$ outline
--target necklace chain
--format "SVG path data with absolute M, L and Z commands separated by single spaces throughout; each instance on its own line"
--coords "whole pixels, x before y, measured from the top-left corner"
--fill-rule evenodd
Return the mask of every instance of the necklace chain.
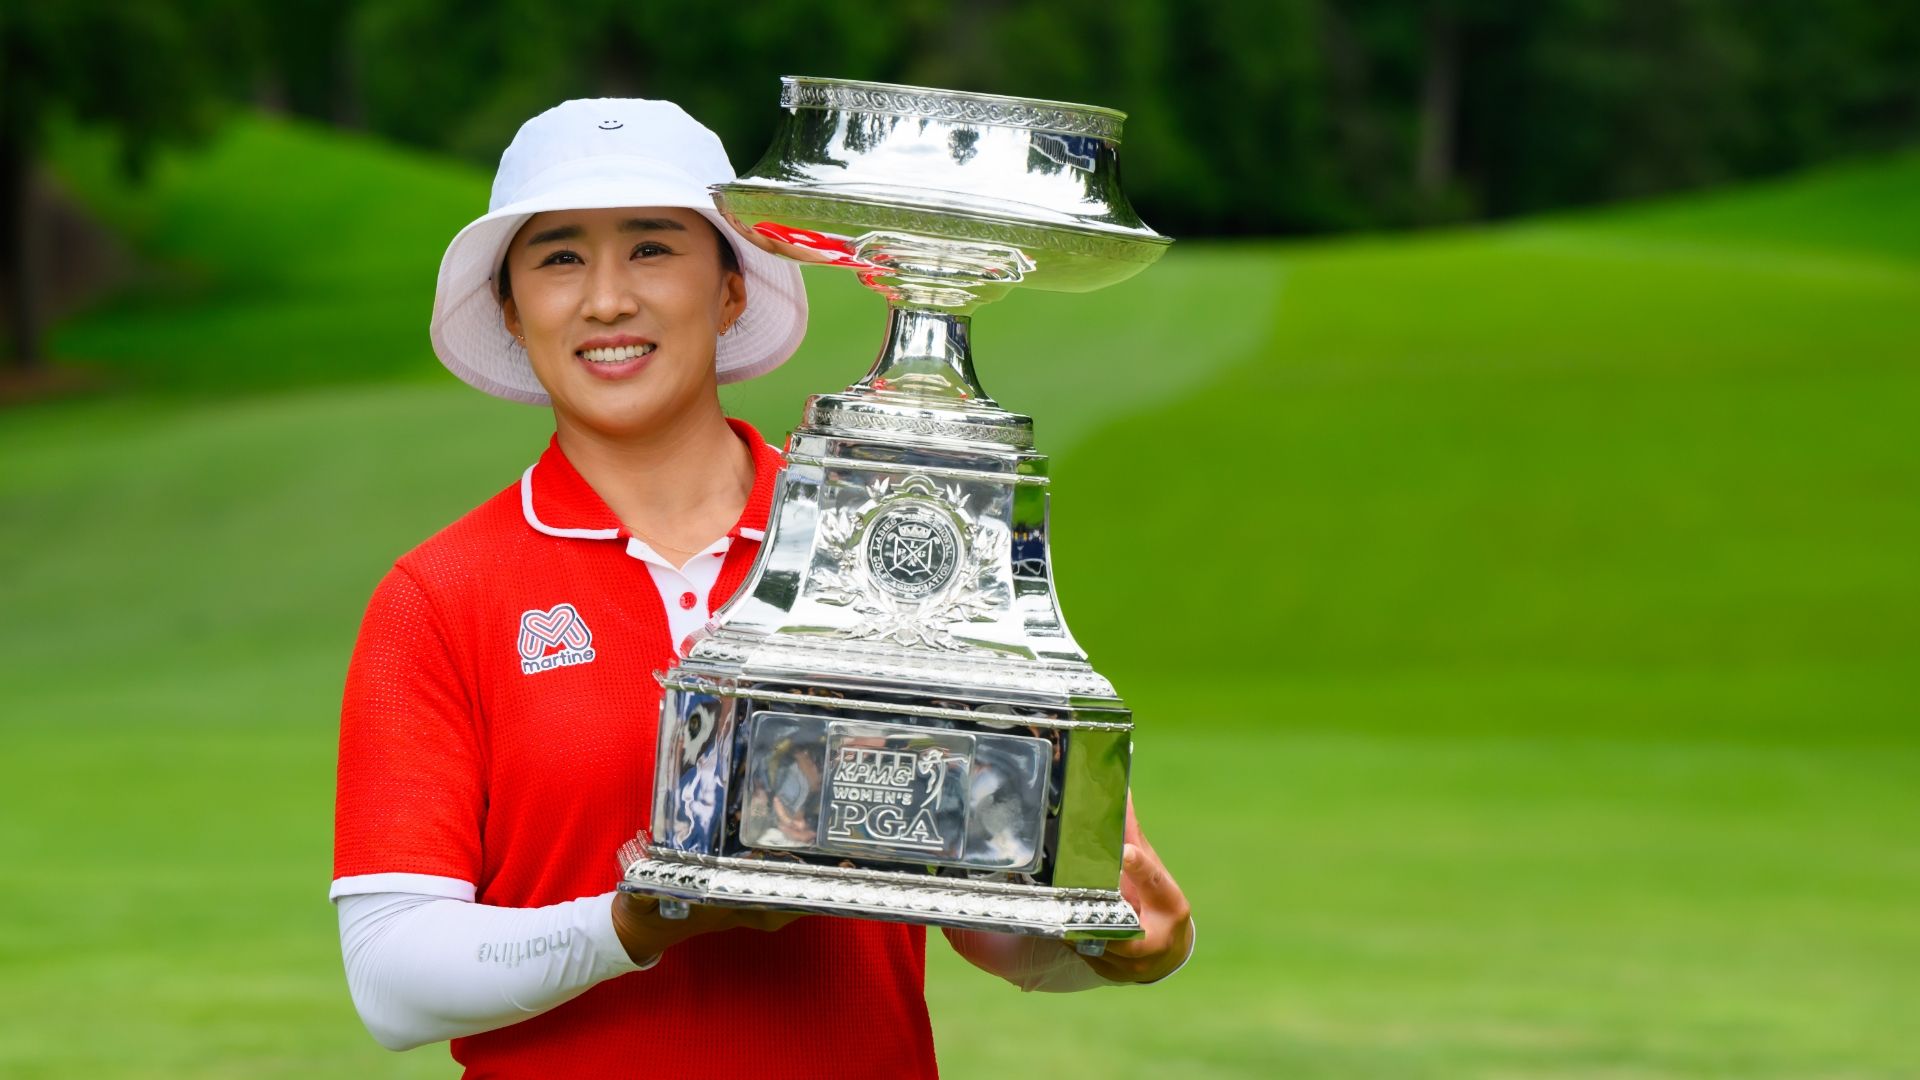
M 658 550 L 686 553 L 690 555 L 699 553 L 700 548 L 687 548 L 669 544 L 629 524 L 626 529 Z
M 645 541 L 658 551 L 668 551 L 685 554 L 690 556 L 698 554 L 703 548 L 686 548 L 673 545 L 659 539 L 627 522 L 622 521 L 628 532 Z M 750 471 L 747 478 L 748 497 L 750 500 L 753 480 L 753 475 Z

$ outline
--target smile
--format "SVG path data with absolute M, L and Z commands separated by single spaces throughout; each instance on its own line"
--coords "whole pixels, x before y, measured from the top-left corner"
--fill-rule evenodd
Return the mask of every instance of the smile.
M 577 350 L 576 355 L 589 362 L 597 364 L 612 365 L 628 362 L 650 354 L 658 347 L 652 343 L 639 344 Z

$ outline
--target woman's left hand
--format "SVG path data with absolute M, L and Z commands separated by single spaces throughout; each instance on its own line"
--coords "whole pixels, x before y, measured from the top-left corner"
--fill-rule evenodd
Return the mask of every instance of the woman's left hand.
M 1151 982 L 1170 974 L 1186 960 L 1193 940 L 1192 914 L 1187 899 L 1141 831 L 1129 791 L 1125 821 L 1122 875 L 1119 887 L 1123 897 L 1137 913 L 1145 933 L 1142 938 L 1110 942 L 1101 956 L 1084 958 L 1103 978 L 1125 982 Z

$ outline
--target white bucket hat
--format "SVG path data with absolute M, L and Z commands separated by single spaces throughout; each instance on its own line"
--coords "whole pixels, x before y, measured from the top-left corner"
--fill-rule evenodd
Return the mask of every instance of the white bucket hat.
M 470 385 L 498 397 L 542 406 L 550 402 L 522 346 L 505 328 L 494 279 L 509 241 L 528 218 L 539 211 L 661 206 L 692 208 L 706 216 L 733 247 L 745 277 L 747 307 L 717 343 L 716 368 L 720 383 L 744 380 L 776 368 L 796 351 L 806 328 L 808 305 L 798 266 L 747 243 L 716 211 L 708 186 L 736 178 L 719 138 L 670 101 L 606 98 L 568 100 L 525 122 L 501 157 L 486 214 L 462 229 L 446 250 L 439 272 L 429 336 L 442 364 Z

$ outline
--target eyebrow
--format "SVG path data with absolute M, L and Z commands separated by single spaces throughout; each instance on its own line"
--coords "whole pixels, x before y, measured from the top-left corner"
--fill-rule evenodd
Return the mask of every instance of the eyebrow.
M 676 220 L 663 218 L 633 218 L 622 222 L 618 230 L 622 232 L 651 231 L 685 231 L 685 226 Z
M 618 227 L 619 232 L 686 231 L 685 226 L 676 220 L 665 218 L 634 218 L 623 221 Z M 584 230 L 578 225 L 563 225 L 541 231 L 529 237 L 525 246 L 531 247 L 546 243 L 577 239 L 584 235 Z

